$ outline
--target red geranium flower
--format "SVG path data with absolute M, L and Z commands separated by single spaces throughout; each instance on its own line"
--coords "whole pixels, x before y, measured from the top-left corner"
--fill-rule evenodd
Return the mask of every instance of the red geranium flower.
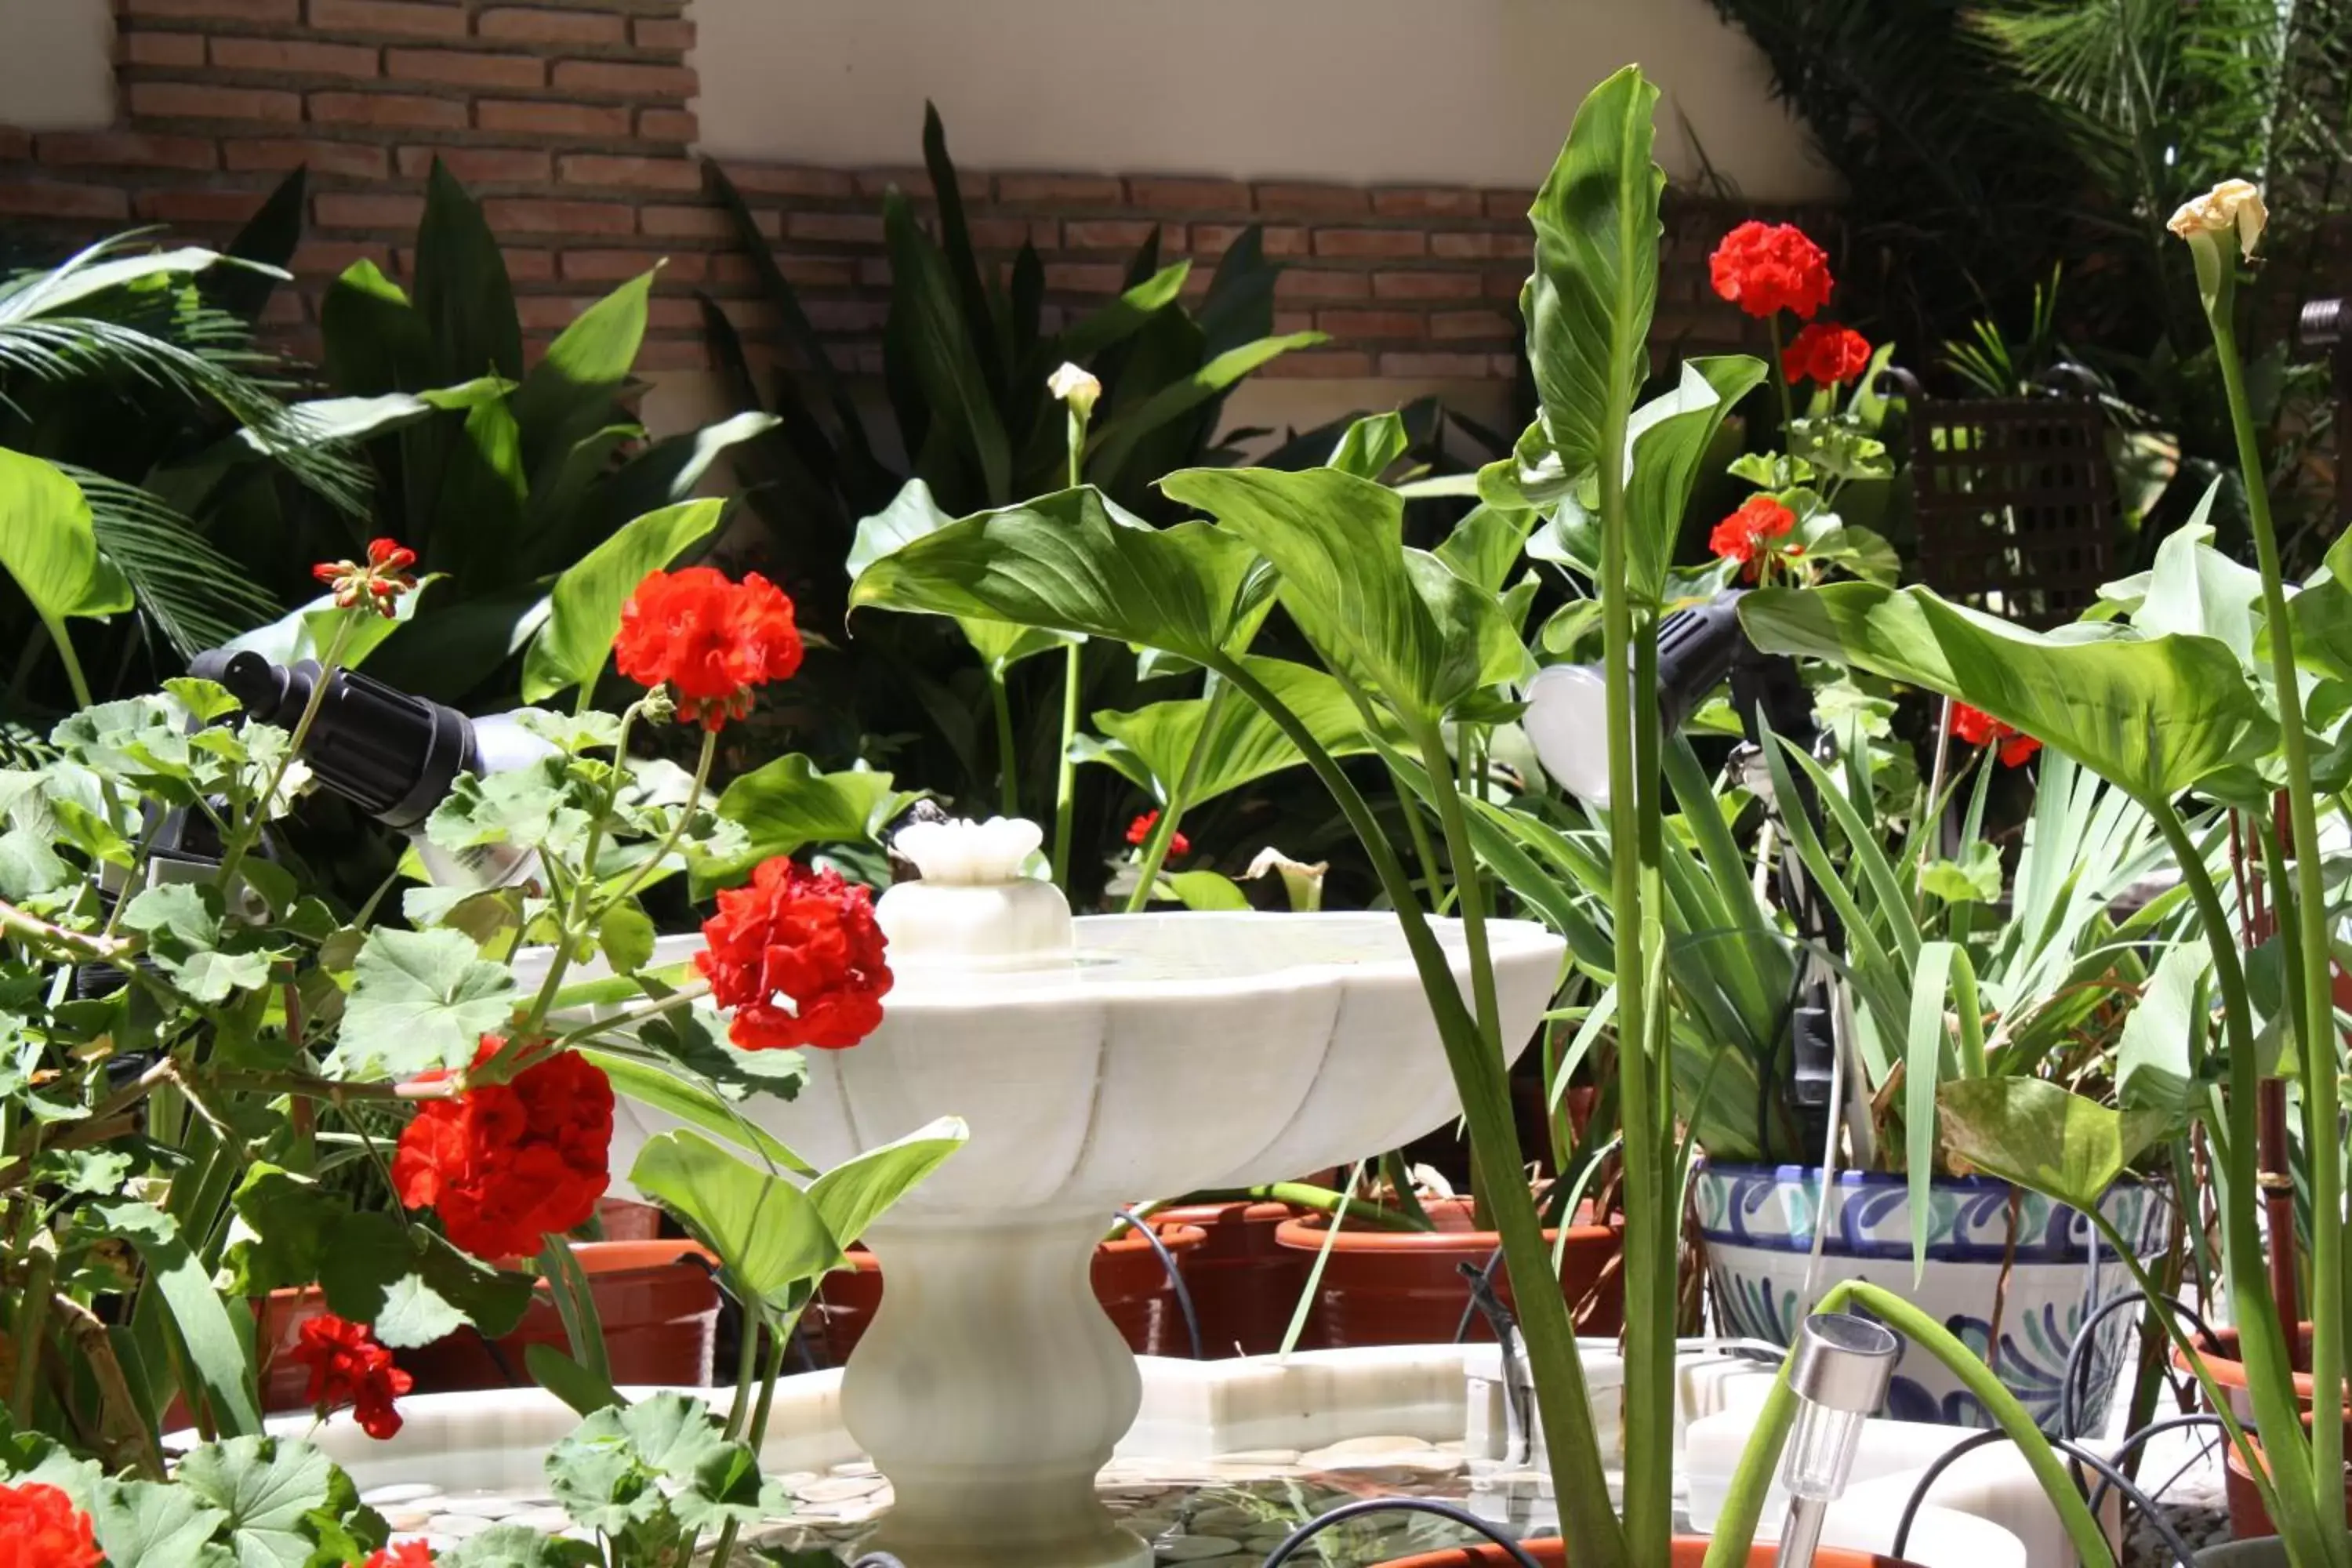
M 1825 386 L 1833 386 L 1858 376 L 1866 369 L 1873 353 L 1872 345 L 1857 331 L 1832 322 L 1813 322 L 1801 329 L 1781 354 L 1783 378 L 1791 384 L 1809 377 Z
M 0 1568 L 97 1568 L 101 1562 L 89 1517 L 76 1509 L 67 1493 L 56 1487 L 40 1482 L 0 1487 Z
M 1771 553 L 1771 541 L 1789 535 L 1797 521 L 1794 512 L 1768 494 L 1752 495 L 1739 509 L 1717 524 L 1709 535 L 1709 548 L 1717 557 L 1740 562 L 1746 576 L 1752 581 L 1759 573 L 1759 556 Z
M 1969 704 L 1955 701 L 1951 707 L 1949 731 L 1968 744 L 1979 746 L 1997 746 L 2000 762 L 2008 768 L 2021 765 L 2039 750 L 2043 743 Z
M 1833 286 L 1825 252 L 1793 224 L 1768 225 L 1752 219 L 1735 227 L 1710 256 L 1710 279 L 1715 293 L 1749 315 L 1763 320 L 1784 309 L 1808 321 L 1826 303 Z
M 846 882 L 832 869 L 813 873 L 780 856 L 758 866 L 749 885 L 717 893 L 718 912 L 702 923 L 708 947 L 696 957 L 718 1005 L 733 1010 L 729 1037 L 744 1050 L 810 1046 L 832 1049 L 854 1047 L 877 1027 L 883 1017 L 882 999 L 894 982 L 886 960 L 886 939 L 875 921 L 867 889 Z
M 314 564 L 313 578 L 332 588 L 335 605 L 345 609 L 365 605 L 390 618 L 396 614 L 396 599 L 417 587 L 416 580 L 407 569 L 416 564 L 416 552 L 386 537 L 373 540 L 367 547 L 365 563 L 347 560 Z
M 1127 830 L 1126 840 L 1130 846 L 1142 847 L 1147 841 L 1158 824 L 1160 814 L 1156 809 L 1135 817 Z M 1189 839 L 1180 830 L 1171 834 L 1167 855 L 1179 858 L 1190 852 Z
M 395 1366 L 390 1351 L 373 1340 L 370 1325 L 353 1323 L 330 1313 L 303 1321 L 289 1357 L 310 1369 L 306 1397 L 320 1416 L 342 1405 L 352 1405 L 358 1424 L 372 1438 L 388 1439 L 400 1431 L 404 1419 L 392 1402 L 413 1388 L 412 1375 Z
M 366 1559 L 362 1568 L 433 1568 L 435 1560 L 429 1548 L 422 1541 L 411 1541 L 401 1544 L 379 1550 Z
M 478 1258 L 496 1260 L 535 1254 L 546 1234 L 568 1231 L 587 1220 L 609 1184 L 607 1160 L 614 1119 L 614 1096 L 604 1071 L 573 1052 L 559 1052 L 526 1068 L 507 1083 L 472 1086 L 457 1098 L 427 1100 L 400 1136 L 392 1168 L 394 1187 L 405 1207 L 436 1209 L 453 1244 Z M 505 1043 L 497 1036 L 484 1036 L 476 1065 L 490 1060 Z M 446 1077 L 435 1071 L 425 1081 Z
M 713 730 L 750 710 L 752 688 L 793 676 L 804 652 L 789 596 L 756 572 L 732 583 L 713 567 L 696 566 L 676 573 L 652 572 L 640 583 L 625 606 L 614 651 L 621 674 L 649 689 L 667 682 L 677 696 L 680 718 Z

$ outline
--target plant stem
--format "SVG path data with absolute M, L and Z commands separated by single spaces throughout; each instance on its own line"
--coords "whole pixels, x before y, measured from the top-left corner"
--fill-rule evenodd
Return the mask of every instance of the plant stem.
M 682 837 L 692 815 L 701 803 L 714 763 L 718 731 L 705 730 L 688 798 L 652 854 L 612 896 L 614 902 L 630 896 L 654 874 Z M 625 754 L 616 751 L 614 761 L 616 780 L 626 763 Z M 593 881 L 593 866 L 583 863 L 583 881 Z
M 535 1041 L 542 1029 L 569 964 L 576 942 L 588 929 L 596 887 L 595 863 L 606 823 L 612 818 L 623 778 L 628 737 L 641 709 L 635 703 L 624 712 L 614 749 L 614 763 L 602 807 L 590 823 L 580 863 L 581 874 L 572 898 L 566 903 L 558 941 L 551 952 L 548 971 L 523 1019 L 484 1069 L 493 1075 L 510 1071 L 517 1058 Z
M 42 611 L 40 619 L 58 654 L 78 707 L 88 708 L 93 704 L 91 690 L 72 646 L 65 620 Z
M 591 1284 L 565 1237 L 552 1233 L 542 1239 L 541 1270 L 547 1277 L 573 1360 L 601 1383 L 610 1384 L 612 1372 Z
M 2302 968 L 2296 1037 L 2305 1108 L 2316 1136 L 2306 1142 L 2312 1207 L 2313 1330 L 2311 1356 L 2315 1410 L 2331 1411 L 2339 1404 L 2344 1383 L 2343 1258 L 2343 1155 L 2338 1057 L 2330 981 L 2331 963 L 2308 736 L 2305 730 L 2281 563 L 2260 448 L 2248 401 L 2231 313 L 2235 269 L 2225 251 L 2221 271 L 2225 282 L 2206 308 L 2223 380 L 2262 581 L 2273 685 L 2286 765 L 2286 789 L 2294 866 L 2295 940 Z M 2344 1452 L 2341 1423 L 2325 1417 L 2312 1423 L 2314 1475 L 2340 1476 Z
M 1003 670 L 992 667 L 986 677 L 993 713 L 1000 781 L 1000 815 L 1010 820 L 1019 816 L 1014 730 Z
M 1782 337 L 1779 311 L 1775 310 L 1767 318 L 1771 349 L 1770 376 L 1777 393 L 1782 419 L 1780 437 L 1785 453 L 1790 440 L 1790 428 L 1794 423 L 1792 392 L 1783 368 Z
M 1189 804 L 1209 750 L 1213 733 L 1230 694 L 1231 686 L 1211 672 L 1208 676 L 1202 722 L 1188 751 L 1181 773 L 1164 800 L 1145 847 L 1135 889 L 1130 892 L 1124 912 L 1133 914 L 1144 911 L 1184 810 Z
M 1066 895 L 1071 887 L 1071 858 L 1075 806 L 1075 761 L 1073 750 L 1079 720 L 1084 643 L 1075 642 L 1066 648 L 1056 766 L 1055 806 L 1052 861 L 1054 879 Z

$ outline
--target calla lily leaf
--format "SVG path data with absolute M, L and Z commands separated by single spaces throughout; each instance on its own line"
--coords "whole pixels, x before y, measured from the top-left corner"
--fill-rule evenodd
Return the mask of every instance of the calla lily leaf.
M 1664 594 L 1671 559 L 1696 481 L 1717 434 L 1731 407 L 1763 381 L 1767 370 L 1761 362 L 1741 354 L 1693 359 L 1684 363 L 1678 386 L 1633 411 L 1628 436 L 1628 567 L 1633 590 L 1654 604 Z
M 853 583 L 875 561 L 911 542 L 954 525 L 955 520 L 939 507 L 926 481 L 910 478 L 885 510 L 860 520 L 845 563 Z M 1007 668 L 1023 659 L 1070 644 L 1075 638 L 1039 628 L 974 617 L 957 617 L 959 627 L 993 675 L 1001 679 Z
M 1951 1152 L 1980 1170 L 2088 1213 L 2135 1158 L 2170 1130 L 2174 1120 L 2161 1111 L 2140 1110 L 2119 1111 L 2044 1079 L 2004 1077 L 1957 1080 L 1941 1085 L 1937 1099 L 1946 1143 Z
M 1191 763 L 1196 773 L 1186 796 L 1187 807 L 1196 806 L 1265 776 L 1305 762 L 1305 757 L 1256 704 L 1230 693 L 1221 704 L 1204 739 L 1202 733 L 1212 700 L 1204 697 L 1165 701 L 1130 711 L 1103 711 L 1094 715 L 1095 723 L 1113 744 L 1096 747 L 1084 759 L 1110 764 L 1163 802 Z M 1339 681 L 1322 670 L 1285 660 L 1253 658 L 1244 666 L 1310 730 L 1324 748 L 1338 756 L 1371 750 L 1360 710 Z
M 2276 728 L 2231 647 L 2214 637 L 2193 635 L 2096 635 L 2087 626 L 2042 635 L 1944 601 L 1922 587 L 1896 590 L 1856 582 L 1808 590 L 1769 589 L 1743 598 L 1739 615 L 1753 642 L 1767 651 L 1820 658 L 1952 696 L 2050 745 L 2145 801 L 2168 799 L 2236 764 L 2261 758 L 2275 742 Z

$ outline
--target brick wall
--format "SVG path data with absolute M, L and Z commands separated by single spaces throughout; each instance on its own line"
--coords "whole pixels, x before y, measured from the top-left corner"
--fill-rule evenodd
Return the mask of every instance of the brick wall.
M 0 132 L 0 216 L 17 236 L 55 231 L 59 240 L 151 222 L 198 237 L 226 238 L 297 163 L 310 169 L 310 232 L 293 264 L 304 288 L 279 294 L 269 324 L 297 348 L 309 349 L 317 287 L 361 256 L 401 276 L 422 204 L 422 178 L 437 155 L 474 191 L 504 246 L 527 332 L 541 342 L 606 288 L 667 257 L 641 368 L 689 370 L 708 364 L 694 289 L 717 295 L 755 348 L 774 324 L 690 150 L 696 129 L 686 0 L 118 0 L 118 125 L 100 132 Z M 1528 268 L 1527 191 L 1344 186 L 1196 178 L 966 171 L 964 198 L 984 258 L 1007 263 L 1025 239 L 1044 256 L 1049 308 L 1072 312 L 1115 292 L 1133 247 L 1157 225 L 1165 258 L 1193 257 L 1196 289 L 1244 225 L 1263 224 L 1266 251 L 1287 265 L 1277 291 L 1278 331 L 1321 330 L 1332 342 L 1273 365 L 1273 374 L 1422 381 L 1511 376 L 1517 290 Z M 887 184 L 926 195 L 921 171 L 855 171 L 767 163 L 729 166 L 819 330 L 859 369 L 876 369 L 887 279 L 877 207 Z M 1704 255 L 1738 214 L 1685 199 L 1674 205 L 1657 335 L 1683 350 L 1739 342 L 1743 323 L 1704 289 Z

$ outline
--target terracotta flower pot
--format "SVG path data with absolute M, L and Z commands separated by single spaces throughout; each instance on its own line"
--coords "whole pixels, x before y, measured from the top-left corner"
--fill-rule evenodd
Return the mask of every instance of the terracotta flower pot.
M 607 1197 L 598 1200 L 597 1216 L 602 1226 L 604 1240 L 611 1242 L 661 1240 L 662 1212 L 657 1206 Z
M 1204 1356 L 1213 1359 L 1277 1352 L 1311 1268 L 1311 1257 L 1280 1244 L 1278 1231 L 1297 1212 L 1281 1202 L 1235 1202 L 1171 1206 L 1154 1215 L 1155 1222 L 1192 1226 L 1204 1232 L 1204 1244 L 1183 1254 L 1181 1272 L 1198 1319 Z
M 1472 1205 L 1468 1199 L 1450 1199 L 1423 1205 L 1438 1229 L 1428 1233 L 1342 1227 L 1331 1247 L 1308 1325 L 1328 1347 L 1453 1342 L 1469 1299 L 1460 1264 L 1486 1267 L 1500 1244 L 1497 1233 L 1471 1229 Z M 1576 1322 L 1580 1334 L 1601 1337 L 1618 1334 L 1623 1321 L 1622 1274 L 1612 1266 L 1622 1249 L 1622 1226 L 1585 1223 L 1570 1226 L 1561 1260 L 1561 1284 L 1571 1308 L 1587 1305 Z M 1286 1222 L 1277 1230 L 1280 1244 L 1307 1256 L 1322 1250 L 1328 1228 L 1328 1217 L 1318 1214 Z M 1469 1338 L 1491 1343 L 1494 1333 L 1482 1314 L 1473 1314 Z M 1507 1272 L 1497 1269 L 1495 1283 L 1507 1304 L 1513 1297 Z M 1548 1231 L 1547 1241 L 1557 1241 L 1559 1232 Z
M 1375 1568 L 1512 1568 L 1512 1558 L 1499 1547 L 1491 1545 L 1452 1549 L 1390 1561 Z M 1824 1546 L 1818 1550 L 1813 1560 L 1818 1568 L 1902 1568 L 1906 1562 L 1864 1552 Z M 1710 1542 L 1706 1537 L 1674 1537 L 1670 1555 L 1670 1568 L 1700 1568 Z M 1554 1538 L 1521 1542 L 1529 1556 L 1546 1568 L 1567 1563 L 1565 1542 Z M 1750 1568 L 1767 1568 L 1777 1562 L 1777 1542 L 1759 1542 L 1752 1545 L 1748 1561 Z
M 2224 1443 L 2225 1470 L 2225 1496 L 2233 1540 L 2247 1542 L 2278 1535 L 2277 1528 L 2263 1503 L 2258 1483 L 2236 1443 Z M 2346 1490 L 2346 1515 L 2347 1524 L 2352 1524 L 2352 1480 L 2347 1480 Z M 2347 1446 L 2352 1446 L 2352 1420 L 2346 1420 Z M 2259 1458 L 2262 1449 L 2259 1440 L 2250 1430 L 2249 1436 Z
M 1108 1315 L 1136 1354 L 1191 1356 L 1190 1343 L 1166 1268 L 1147 1238 L 1124 1230 L 1119 1237 L 1097 1246 L 1092 1266 L 1092 1284 Z M 861 1247 L 849 1252 L 854 1268 L 826 1276 L 803 1321 L 814 1326 L 829 1362 L 844 1366 L 879 1308 L 884 1287 L 880 1260 Z M 1182 1262 L 1207 1242 L 1205 1232 L 1193 1225 L 1154 1226 L 1169 1252 Z
M 719 1296 L 706 1250 L 687 1241 L 614 1241 L 575 1244 L 574 1252 L 588 1278 L 602 1325 L 615 1384 L 707 1385 L 710 1380 Z M 545 1279 L 515 1329 L 491 1344 L 469 1326 L 427 1346 L 394 1351 L 395 1363 L 415 1378 L 414 1393 L 436 1393 L 531 1385 L 525 1355 L 533 1342 L 564 1350 L 569 1342 Z M 265 1409 L 275 1412 L 306 1408 L 308 1371 L 290 1355 L 303 1322 L 327 1310 L 322 1291 L 308 1289 L 276 1291 L 257 1307 Z
M 2248 1375 L 2242 1355 L 2240 1331 L 2233 1327 L 2213 1330 L 2208 1347 L 2200 1350 L 2198 1360 L 2229 1399 L 2233 1412 L 2242 1423 L 2253 1420 L 2253 1408 L 2248 1391 Z M 2295 1342 L 2291 1348 L 2295 1400 L 2307 1417 L 2314 1405 L 2314 1382 L 2308 1372 L 2311 1355 L 2313 1325 L 2307 1321 L 2299 1324 Z M 2185 1373 L 2194 1370 L 2177 1348 L 2172 1352 L 2175 1365 Z M 2346 1405 L 2347 1415 L 2352 1415 L 2352 1398 Z

